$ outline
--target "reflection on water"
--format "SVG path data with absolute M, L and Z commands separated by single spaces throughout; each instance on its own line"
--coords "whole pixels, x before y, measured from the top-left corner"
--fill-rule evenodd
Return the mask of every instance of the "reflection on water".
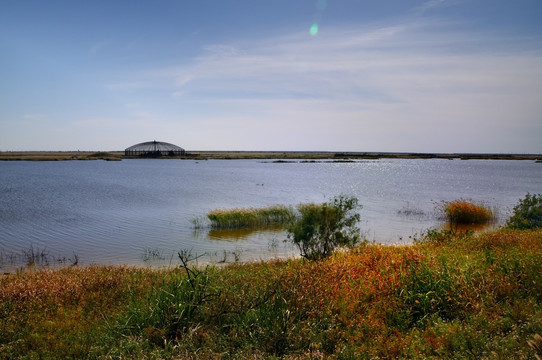
M 281 235 L 284 231 L 284 226 L 271 226 L 269 227 L 250 228 L 232 229 L 214 229 L 208 230 L 207 235 L 210 240 L 236 240 L 234 241 L 244 240 L 254 235 L 265 236 L 272 237 Z
M 450 230 L 456 232 L 465 232 L 471 230 L 477 232 L 488 231 L 497 229 L 501 225 L 494 221 L 495 222 L 490 222 L 483 224 L 452 224 L 448 222 L 443 225 L 444 226 L 439 227 L 444 230 Z

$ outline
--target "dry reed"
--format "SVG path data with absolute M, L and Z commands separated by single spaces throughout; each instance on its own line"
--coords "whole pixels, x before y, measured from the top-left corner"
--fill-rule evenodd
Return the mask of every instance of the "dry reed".
M 484 224 L 489 222 L 495 218 L 494 211 L 483 204 L 476 203 L 471 200 L 458 199 L 453 201 L 443 202 L 442 209 L 447 220 L 452 224 Z

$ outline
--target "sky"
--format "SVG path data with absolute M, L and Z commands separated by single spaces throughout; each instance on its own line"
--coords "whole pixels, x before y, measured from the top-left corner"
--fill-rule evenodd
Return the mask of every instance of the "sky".
M 0 151 L 107 151 L 122 150 L 136 143 L 155 140 L 173 143 L 188 150 L 434 152 L 443 153 L 542 153 L 542 0 L 256 0 L 56 1 L 0 0 Z

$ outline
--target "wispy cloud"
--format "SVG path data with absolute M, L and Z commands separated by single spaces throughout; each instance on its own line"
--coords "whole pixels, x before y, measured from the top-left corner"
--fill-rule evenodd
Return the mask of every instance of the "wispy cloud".
M 429 10 L 436 7 L 440 6 L 445 3 L 445 0 L 431 0 L 427 1 L 417 8 L 416 9 L 420 15 Z
M 152 118 L 152 114 L 148 113 L 150 112 L 142 111 L 137 111 L 132 114 L 132 115 L 139 118 Z
M 163 76 L 172 77 L 173 90 L 182 88 L 185 94 L 212 100 L 239 98 L 300 98 L 355 99 L 363 101 L 406 101 L 413 92 L 433 96 L 436 89 L 442 95 L 452 95 L 460 91 L 475 92 L 506 92 L 510 86 L 525 88 L 534 83 L 528 73 L 535 70 L 535 76 L 539 75 L 534 65 L 540 58 L 540 54 L 505 53 L 485 48 L 475 50 L 461 49 L 461 45 L 475 44 L 482 47 L 485 39 L 468 34 L 442 34 L 432 33 L 419 24 L 356 30 L 342 29 L 331 31 L 316 40 L 303 38 L 298 35 L 287 36 L 250 45 L 245 48 L 219 55 L 202 55 L 191 65 L 171 68 L 163 72 Z
M 23 115 L 23 118 L 29 120 L 35 120 L 44 119 L 48 117 L 47 115 L 38 113 L 34 113 L 30 114 L 27 114 Z
M 536 100 L 542 98 L 542 52 L 538 48 L 519 50 L 495 45 L 491 34 L 476 34 L 449 30 L 447 24 L 415 18 L 396 23 L 375 26 L 330 28 L 313 38 L 304 33 L 295 33 L 266 39 L 238 41 L 227 44 L 206 46 L 200 56 L 187 64 L 146 71 L 133 84 L 147 84 L 168 89 L 169 98 L 183 105 L 175 110 L 186 117 L 199 118 L 202 127 L 212 122 L 222 124 L 214 139 L 230 131 L 231 138 L 247 133 L 242 147 L 257 146 L 264 138 L 285 136 L 284 129 L 297 135 L 297 146 L 312 149 L 322 149 L 322 143 L 332 139 L 346 149 L 368 149 L 416 151 L 419 144 L 431 141 L 442 151 L 458 151 L 454 148 L 443 149 L 442 140 L 456 135 L 466 151 L 476 151 L 475 146 L 485 147 L 496 141 L 510 141 L 515 135 L 508 130 L 508 139 L 496 130 L 510 127 L 513 118 L 517 127 L 532 127 L 541 135 L 542 128 L 534 114 L 542 114 L 542 105 Z M 444 5 L 444 1 L 430 1 L 424 4 L 424 10 Z M 200 105 L 197 110 L 190 110 L 196 103 Z
M 93 44 L 90 49 L 89 52 L 89 54 L 96 54 L 109 44 L 111 43 L 111 40 L 105 40 Z
M 149 85 L 142 81 L 129 81 L 127 82 L 118 82 L 107 84 L 106 84 L 105 88 L 111 91 L 132 91 L 146 87 Z
M 429 0 L 424 3 L 418 7 L 414 8 L 414 13 L 419 16 L 424 14 L 429 11 L 433 9 L 452 6 L 455 6 L 463 3 L 466 0 Z

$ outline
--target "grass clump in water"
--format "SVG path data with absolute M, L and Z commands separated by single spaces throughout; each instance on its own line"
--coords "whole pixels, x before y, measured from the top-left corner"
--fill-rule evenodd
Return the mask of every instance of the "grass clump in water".
M 289 224 L 295 217 L 295 210 L 291 207 L 280 205 L 274 205 L 269 207 L 259 208 L 251 208 L 231 209 L 227 210 L 221 209 L 214 210 L 208 213 L 207 216 L 211 223 L 211 228 L 216 229 L 228 229 L 269 226 L 281 224 Z
M 454 201 L 444 202 L 443 201 L 442 208 L 445 217 L 451 225 L 476 225 L 489 223 L 490 221 L 494 220 L 495 216 L 494 211 L 483 204 L 476 203 L 470 200 L 459 199 Z

